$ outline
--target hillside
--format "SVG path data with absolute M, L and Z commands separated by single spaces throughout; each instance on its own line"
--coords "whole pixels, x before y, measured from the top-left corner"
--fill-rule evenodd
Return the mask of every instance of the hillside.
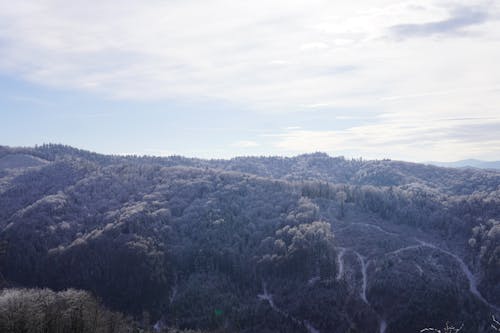
M 464 324 L 463 332 L 488 332 L 491 314 L 500 314 L 500 171 L 446 168 L 398 161 L 350 160 L 319 153 L 291 157 L 243 157 L 226 160 L 208 160 L 173 157 L 107 156 L 59 145 L 44 145 L 32 148 L 0 148 L 0 207 L 0 240 L 8 244 L 0 268 L 8 286 L 47 287 L 57 290 L 76 288 L 90 291 L 102 299 L 107 306 L 142 320 L 146 311 L 159 331 L 162 326 L 231 332 L 417 332 L 424 327 L 442 327 L 446 321 Z

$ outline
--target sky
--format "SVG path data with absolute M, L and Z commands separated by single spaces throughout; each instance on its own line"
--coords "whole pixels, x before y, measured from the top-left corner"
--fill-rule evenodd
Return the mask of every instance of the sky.
M 99 0 L 34 0 L 14 1 L 0 0 L 0 145 L 25 146 L 46 143 L 60 143 L 103 153 L 194 156 L 208 158 L 225 158 L 244 155 L 292 155 L 321 151 L 331 155 L 375 159 L 387 158 L 414 161 L 452 161 L 469 158 L 500 161 L 500 2 L 483 0 L 452 1 L 358 0 L 342 1 L 320 0 Z

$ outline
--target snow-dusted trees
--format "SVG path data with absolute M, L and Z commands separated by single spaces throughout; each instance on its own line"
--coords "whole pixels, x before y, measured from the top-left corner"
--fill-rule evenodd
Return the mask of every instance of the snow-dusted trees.
M 318 221 L 310 223 L 301 224 L 294 226 L 288 225 L 276 231 L 275 236 L 266 238 L 260 246 L 267 247 L 269 252 L 264 254 L 260 259 L 260 263 L 263 267 L 264 271 L 272 272 L 279 275 L 295 276 L 305 278 L 315 275 L 334 276 L 335 268 L 334 237 L 329 223 Z
M 438 238 L 469 239 L 475 256 L 464 254 L 464 258 L 478 258 L 482 287 L 493 290 L 491 299 L 498 301 L 498 229 L 496 221 L 500 213 L 500 177 L 498 173 L 474 170 L 451 170 L 403 162 L 348 160 L 317 153 L 288 158 L 276 157 L 253 157 L 224 160 L 187 159 L 177 156 L 166 158 L 105 156 L 56 145 L 48 145 L 28 150 L 0 148 L 0 159 L 7 154 L 23 152 L 47 160 L 44 165 L 23 170 L 0 171 L 0 240 L 8 241 L 9 246 L 1 272 L 7 280 L 24 286 L 49 287 L 59 290 L 70 287 L 87 289 L 102 298 L 105 304 L 138 317 L 147 310 L 153 323 L 162 316 L 167 325 L 174 323 L 182 327 L 203 327 L 208 323 L 215 328 L 237 331 L 259 326 L 261 332 L 278 331 L 281 318 L 275 318 L 274 326 L 267 326 L 266 308 L 255 298 L 265 280 L 279 302 L 295 315 L 305 312 L 324 331 L 334 331 L 333 323 L 345 323 L 337 330 L 347 332 L 345 310 L 358 307 L 359 294 L 354 283 L 358 262 L 347 254 L 344 259 L 353 267 L 343 275 L 349 278 L 336 280 L 335 242 L 330 227 L 338 228 L 338 245 L 359 247 L 367 253 L 393 249 L 401 240 L 393 235 L 382 241 L 372 242 L 355 228 L 342 228 L 366 218 L 417 228 Z M 346 240 L 357 236 L 369 242 L 349 244 Z M 398 281 L 387 273 L 387 287 L 392 288 Z M 450 299 L 446 294 L 443 298 L 446 312 Z M 371 275 L 377 264 L 373 260 L 368 271 Z M 387 265 L 401 265 L 387 261 Z
M 63 333 L 67 332 L 82 333 L 111 333 L 132 332 L 132 325 L 121 314 L 109 311 L 99 304 L 96 299 L 86 292 L 71 289 L 57 293 L 47 289 L 5 289 L 0 292 L 0 332 L 17 333 Z
M 500 302 L 500 284 L 497 282 L 500 281 L 500 221 L 493 219 L 489 219 L 489 220 L 477 226 L 472 229 L 472 236 L 469 240 L 469 244 L 477 256 L 479 263 L 483 270 L 484 274 L 484 281 L 490 284 L 493 287 L 491 293 L 493 301 Z

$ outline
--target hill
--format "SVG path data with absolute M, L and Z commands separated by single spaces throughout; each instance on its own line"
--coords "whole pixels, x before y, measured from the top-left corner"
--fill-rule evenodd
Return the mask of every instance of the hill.
M 10 286 L 85 289 L 98 295 L 107 306 L 133 316 L 139 321 L 146 312 L 158 326 L 238 332 L 414 332 L 424 327 L 442 327 L 444 322 L 464 323 L 464 332 L 487 332 L 491 315 L 500 312 L 500 171 L 446 168 L 391 160 L 373 161 L 349 160 L 320 153 L 291 157 L 242 157 L 229 160 L 209 160 L 169 157 L 107 156 L 59 145 L 45 145 L 32 148 L 0 147 L 0 159 L 20 154 L 44 163 L 26 168 L 0 169 L 0 239 L 8 244 L 1 271 Z
M 500 161 L 485 161 L 473 159 L 466 159 L 468 160 L 463 160 L 452 162 L 430 162 L 430 164 L 446 167 L 463 168 L 476 168 L 487 169 L 500 170 Z

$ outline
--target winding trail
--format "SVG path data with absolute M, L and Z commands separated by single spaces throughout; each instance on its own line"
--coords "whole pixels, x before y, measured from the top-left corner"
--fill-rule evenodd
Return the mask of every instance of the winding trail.
M 466 277 L 468 281 L 469 287 L 469 291 L 478 299 L 484 304 L 493 309 L 498 313 L 500 313 L 500 307 L 497 306 L 487 301 L 482 295 L 479 291 L 477 287 L 477 282 L 476 278 L 469 268 L 461 258 L 457 255 L 449 251 L 443 249 L 431 243 L 426 242 L 418 239 L 414 239 L 420 244 L 405 247 L 388 253 L 385 255 L 396 255 L 402 252 L 422 248 L 430 248 L 445 254 L 451 257 L 458 263 L 460 268 Z M 419 271 L 422 269 L 420 267 Z
M 416 244 L 407 246 L 385 254 L 388 255 L 397 255 L 403 252 L 425 248 L 429 248 L 438 251 L 451 257 L 457 262 L 461 270 L 467 279 L 470 293 L 474 295 L 481 302 L 500 315 L 500 307 L 487 301 L 478 289 L 478 284 L 475 276 L 463 260 L 456 254 L 430 243 L 415 238 Z M 345 270 L 344 255 L 349 250 L 353 252 L 357 257 L 361 266 L 362 280 L 362 288 L 360 294 L 361 299 L 368 305 L 371 306 L 367 298 L 367 270 L 371 261 L 367 261 L 366 258 L 359 253 L 349 248 L 339 247 L 339 251 L 337 255 L 337 260 L 339 267 L 336 278 L 339 281 L 342 277 Z M 355 222 L 343 227 L 337 230 L 341 231 L 356 225 L 374 229 L 386 235 L 401 237 L 400 234 L 386 230 L 375 224 Z M 385 318 L 379 317 L 379 333 L 385 333 L 388 325 Z M 419 274 L 423 276 L 424 272 L 422 267 L 415 262 L 415 267 Z
M 158 321 L 154 324 L 153 328 L 154 332 L 161 332 L 163 329 L 163 325 L 162 321 Z
M 312 286 L 313 285 L 317 283 L 317 282 L 321 280 L 320 273 L 320 266 L 318 261 L 316 264 L 316 275 L 312 276 L 308 281 L 308 285 Z
M 357 257 L 359 261 L 361 266 L 362 280 L 362 287 L 360 295 L 361 299 L 368 305 L 371 307 L 366 294 L 368 277 L 367 272 L 368 267 L 371 261 L 366 262 L 366 258 L 356 251 L 348 248 L 339 247 L 340 251 L 338 253 L 337 257 L 337 261 L 339 265 L 339 268 L 336 279 L 338 280 L 342 277 L 344 270 L 344 262 L 343 258 L 347 250 L 351 250 Z M 339 230 L 343 230 L 355 225 L 372 228 L 386 235 L 400 237 L 400 234 L 388 231 L 384 229 L 377 225 L 366 223 L 352 223 Z M 379 333 L 385 333 L 387 329 L 387 322 L 384 318 L 379 318 Z
M 320 333 L 319 330 L 318 330 L 311 325 L 307 320 L 304 320 L 303 325 L 304 323 L 304 325 L 308 331 L 310 333 Z
M 343 275 L 344 269 L 344 262 L 343 258 L 345 254 L 346 250 L 346 248 L 340 248 L 340 252 L 339 250 L 337 257 L 337 260 L 339 267 L 336 278 L 336 280 L 340 280 Z
M 353 226 L 358 225 L 375 229 L 387 235 L 394 236 L 400 236 L 400 234 L 388 231 L 377 225 L 368 223 L 356 222 L 352 222 L 347 225 L 337 229 L 337 231 L 341 231 L 349 228 Z
M 368 301 L 366 296 L 367 282 L 368 277 L 367 276 L 367 269 L 371 261 L 367 262 L 365 257 L 358 252 L 350 248 L 339 247 L 340 251 L 339 251 L 337 256 L 337 260 L 339 264 L 339 269 L 337 273 L 336 280 L 340 280 L 343 274 L 344 270 L 344 262 L 343 257 L 347 251 L 352 251 L 357 257 L 361 267 L 362 281 L 362 288 L 360 294 L 361 299 L 367 304 L 370 305 Z
M 170 296 L 169 297 L 169 303 L 172 304 L 175 300 L 177 296 L 177 290 L 178 292 L 177 284 L 175 284 L 172 289 L 172 292 Z
M 360 295 L 362 299 L 366 304 L 370 305 L 370 304 L 367 299 L 366 295 L 367 283 L 367 268 L 369 264 L 369 262 L 367 263 L 364 257 L 359 253 L 355 251 L 353 251 L 356 255 L 361 265 L 362 281 L 362 288 L 361 293 Z
M 500 314 L 500 307 L 497 306 L 487 301 L 482 295 L 477 288 L 477 281 L 474 275 L 465 263 L 460 257 L 453 253 L 442 249 L 433 244 L 422 241 L 417 239 L 415 240 L 422 245 L 439 251 L 450 256 L 455 259 L 458 263 L 461 269 L 467 278 L 469 283 L 469 289 L 472 294 L 482 302 L 486 305 L 493 309 Z
M 258 299 L 263 301 L 267 301 L 270 306 L 275 312 L 288 319 L 289 319 L 297 325 L 305 327 L 309 333 L 320 333 L 320 331 L 314 327 L 312 325 L 309 321 L 305 320 L 300 320 L 291 315 L 277 307 L 274 302 L 271 294 L 268 293 L 267 288 L 265 283 L 263 283 L 263 293 L 257 295 Z
M 176 299 L 178 290 L 177 283 L 177 274 L 175 277 L 174 283 L 171 294 L 169 297 L 169 303 L 171 306 Z M 155 323 L 153 327 L 153 331 L 156 332 L 162 332 L 166 327 L 165 323 L 162 315 L 162 318 Z
M 366 293 L 367 289 L 367 282 L 368 278 L 367 269 L 371 262 L 370 260 L 366 261 L 366 258 L 358 252 L 351 249 L 350 250 L 356 255 L 359 261 L 361 266 L 362 280 L 362 288 L 360 294 L 361 299 L 376 312 L 373 308 L 369 301 L 368 301 Z M 385 333 L 387 328 L 387 323 L 385 319 L 378 317 L 380 318 L 379 329 L 379 333 Z M 344 253 L 348 249 L 341 248 Z
M 416 263 L 415 262 L 415 267 L 416 267 L 420 275 L 423 275 L 424 272 L 421 266 Z
M 392 232 L 388 231 L 377 225 L 373 224 L 365 223 L 355 222 L 350 224 L 355 225 L 361 225 L 363 226 L 372 228 L 377 230 L 387 235 L 394 236 L 399 236 L 399 234 L 397 233 Z
M 315 284 L 319 281 L 320 281 L 321 278 L 318 276 L 315 276 L 311 277 L 308 281 L 308 285 L 311 286 Z
M 391 252 L 386 253 L 385 255 L 396 255 L 403 252 L 411 250 L 413 250 L 426 247 L 420 244 L 421 245 L 413 245 L 404 247 Z
M 385 333 L 387 328 L 387 324 L 386 320 L 382 319 L 380 321 L 379 329 L 379 333 Z

